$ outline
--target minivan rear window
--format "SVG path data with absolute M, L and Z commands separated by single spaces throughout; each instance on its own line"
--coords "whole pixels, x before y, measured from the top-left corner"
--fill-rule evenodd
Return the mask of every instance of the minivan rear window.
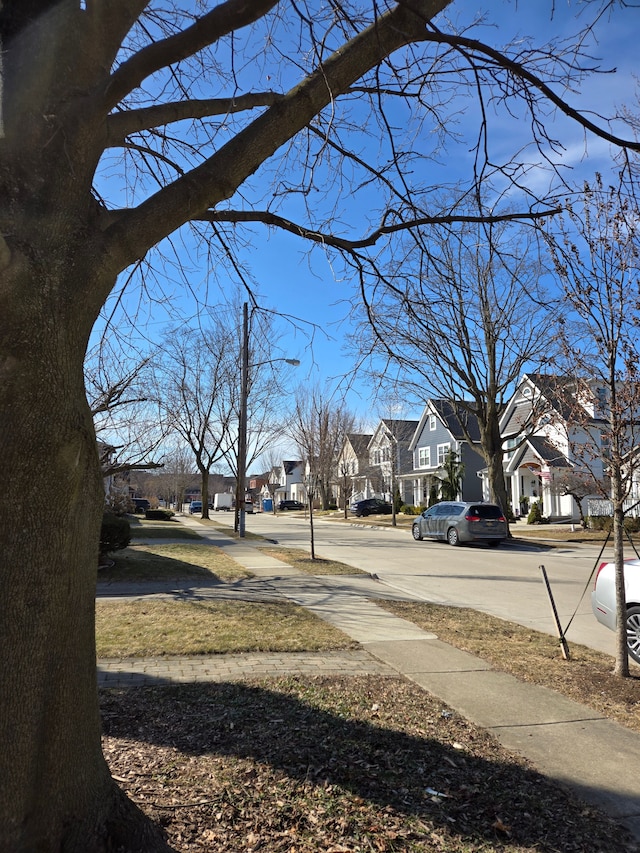
M 475 505 L 469 508 L 469 514 L 474 514 L 484 519 L 497 519 L 501 517 L 502 513 L 499 507 L 494 505 Z

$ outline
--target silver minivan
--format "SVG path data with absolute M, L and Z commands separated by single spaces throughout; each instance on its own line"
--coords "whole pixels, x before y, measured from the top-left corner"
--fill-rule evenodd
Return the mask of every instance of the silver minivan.
M 427 509 L 417 518 L 412 527 L 413 538 L 418 542 L 426 538 L 443 540 L 454 546 L 462 543 L 483 542 L 492 547 L 497 547 L 507 536 L 507 524 L 506 519 L 499 506 L 491 503 L 477 502 L 443 501 Z

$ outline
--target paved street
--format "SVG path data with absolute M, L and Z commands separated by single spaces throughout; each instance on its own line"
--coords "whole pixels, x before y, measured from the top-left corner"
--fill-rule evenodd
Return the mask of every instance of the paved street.
M 489 549 L 479 546 L 453 548 L 443 543 L 426 541 L 414 542 L 408 530 L 376 528 L 365 519 L 356 527 L 315 518 L 315 546 L 317 556 L 338 560 L 370 573 L 375 573 L 385 586 L 426 601 L 469 607 L 555 635 L 555 626 L 540 567 L 546 568 L 562 625 L 566 627 L 577 607 L 577 612 L 567 633 L 568 643 L 575 642 L 614 655 L 614 634 L 596 621 L 591 612 L 590 593 L 592 584 L 587 582 L 600 551 L 600 545 L 567 545 L 545 551 L 531 545 L 510 543 L 498 549 Z M 247 530 L 275 540 L 282 545 L 309 548 L 309 522 L 301 517 L 265 514 L 247 515 Z M 234 519 L 221 513 L 215 516 L 216 521 L 231 525 Z

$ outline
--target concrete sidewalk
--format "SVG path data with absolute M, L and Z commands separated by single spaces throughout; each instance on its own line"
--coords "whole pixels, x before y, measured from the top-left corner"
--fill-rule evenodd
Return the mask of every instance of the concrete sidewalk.
M 238 540 L 186 518 L 180 520 L 256 575 L 254 582 L 222 584 L 187 591 L 165 590 L 164 594 L 193 598 L 235 594 L 246 598 L 252 583 L 253 593 L 282 597 L 304 606 L 360 643 L 362 651 L 314 655 L 236 655 L 156 661 L 99 661 L 99 677 L 102 684 L 137 683 L 146 670 L 150 677 L 173 681 L 216 680 L 290 672 L 325 674 L 401 674 L 436 696 L 470 721 L 490 731 L 505 747 L 529 759 L 541 773 L 572 790 L 622 823 L 640 841 L 640 736 L 549 689 L 524 683 L 505 673 L 494 671 L 488 663 L 438 640 L 435 636 L 375 605 L 370 598 L 404 598 L 368 576 L 302 576 L 289 566 L 261 553 L 249 540 Z M 122 595 L 124 591 L 100 588 L 99 596 Z M 162 674 L 153 667 L 165 665 Z

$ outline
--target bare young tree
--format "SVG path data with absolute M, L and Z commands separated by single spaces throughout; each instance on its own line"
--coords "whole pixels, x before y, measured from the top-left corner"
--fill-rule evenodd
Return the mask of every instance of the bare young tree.
M 169 501 L 173 503 L 176 511 L 180 510 L 184 503 L 184 496 L 187 489 L 197 475 L 194 468 L 191 448 L 187 445 L 178 445 L 167 453 L 163 459 L 163 470 L 161 475 L 164 491 Z
M 229 404 L 229 392 L 238 384 L 238 333 L 220 318 L 207 327 L 200 329 L 176 329 L 168 334 L 162 357 L 155 366 L 156 384 L 156 400 L 160 418 L 166 430 L 174 433 L 190 448 L 201 480 L 202 518 L 209 518 L 209 477 L 213 466 L 225 458 L 225 450 L 229 446 L 235 427 L 232 410 Z
M 322 509 L 327 510 L 333 498 L 332 487 L 338 477 L 337 462 L 340 450 L 348 433 L 354 431 L 355 415 L 347 409 L 343 403 L 336 403 L 318 387 L 299 386 L 295 394 L 295 408 L 288 433 L 297 445 L 300 455 L 313 478 L 315 492 L 320 499 Z
M 637 450 L 640 443 L 640 341 L 638 335 L 640 324 L 640 210 L 634 199 L 627 196 L 620 187 L 605 187 L 599 175 L 594 181 L 585 185 L 581 197 L 567 201 L 565 213 L 556 222 L 549 238 L 559 282 L 562 288 L 566 312 L 562 335 L 564 362 L 574 382 L 566 384 L 565 404 L 570 407 L 572 420 L 583 427 L 579 439 L 572 448 L 580 468 L 590 474 L 595 485 L 607 484 L 604 496 L 612 501 L 617 616 L 616 675 L 629 676 L 626 630 L 627 619 L 624 580 L 624 527 L 625 505 L 638 467 Z
M 238 339 L 236 364 L 239 371 L 235 382 L 230 383 L 227 389 L 225 406 L 232 415 L 237 429 L 229 434 L 224 451 L 225 460 L 236 479 L 235 529 L 244 535 L 244 524 L 240 523 L 245 492 L 246 482 L 239 482 L 246 477 L 249 466 L 284 433 L 283 422 L 285 417 L 284 408 L 291 368 L 299 366 L 299 360 L 279 353 L 277 341 L 279 337 L 273 312 L 254 309 L 250 311 L 247 303 L 242 308 L 241 334 Z M 241 436 L 243 444 L 241 453 Z
M 553 342 L 549 334 L 550 321 L 546 303 L 538 283 L 542 271 L 530 239 L 510 235 L 507 226 L 466 225 L 449 231 L 448 240 L 425 254 L 422 242 L 414 244 L 393 270 L 367 286 L 363 278 L 362 291 L 366 312 L 359 344 L 369 329 L 369 354 L 384 367 L 377 373 L 381 379 L 393 377 L 394 390 L 403 386 L 411 396 L 424 402 L 430 396 L 450 401 L 458 410 L 461 427 L 469 443 L 473 441 L 469 424 L 476 421 L 480 431 L 480 447 L 487 465 L 491 498 L 506 510 L 508 502 L 504 473 L 500 417 L 525 366 L 548 359 Z
M 586 527 L 586 522 L 583 505 L 584 499 L 590 495 L 597 494 L 608 494 L 608 478 L 596 479 L 593 474 L 587 470 L 567 470 L 555 476 L 553 486 L 554 490 L 561 495 L 567 495 L 572 497 L 578 509 L 581 527 Z
M 108 454 L 100 459 L 104 477 L 134 470 L 149 470 L 161 467 L 159 448 L 165 436 L 158 421 L 152 403 L 150 357 L 145 357 L 132 362 L 116 353 L 102 340 L 88 355 L 85 361 L 85 383 L 96 435 L 108 450 Z
M 513 45 L 489 44 L 466 26 L 459 32 L 443 13 L 465 11 L 462 0 L 426 0 L 338 3 L 225 0 L 195 3 L 136 0 L 31 2 L 4 0 L 0 8 L 3 78 L 0 153 L 0 454 L 6 512 L 0 538 L 4 580 L 0 588 L 0 636 L 5 653 L 0 664 L 0 848 L 14 853 L 119 849 L 153 851 L 167 848 L 155 828 L 115 785 L 101 750 L 95 662 L 94 595 L 103 488 L 93 425 L 83 382 L 83 359 L 94 323 L 117 284 L 123 296 L 144 275 L 145 296 L 155 298 L 169 269 L 188 293 L 195 288 L 187 270 L 194 238 L 202 237 L 212 275 L 251 285 L 237 252 L 250 239 L 249 222 L 280 228 L 360 263 L 369 263 L 381 244 L 390 245 L 402 229 L 458 220 L 459 213 L 441 201 L 422 162 L 456 159 L 449 113 L 476 105 L 477 126 L 461 144 L 469 174 L 460 178 L 469 190 L 497 179 L 500 193 L 509 185 L 519 210 L 501 211 L 493 196 L 482 219 L 533 217 L 554 208 L 527 184 L 520 136 L 505 157 L 491 143 L 486 99 L 547 155 L 559 144 L 546 130 L 546 112 L 551 108 L 593 136 L 630 150 L 640 146 L 620 138 L 562 97 L 579 86 L 592 62 L 582 56 L 585 39 L 546 41 L 540 48 L 514 34 Z M 156 245 L 168 261 L 161 269 Z

